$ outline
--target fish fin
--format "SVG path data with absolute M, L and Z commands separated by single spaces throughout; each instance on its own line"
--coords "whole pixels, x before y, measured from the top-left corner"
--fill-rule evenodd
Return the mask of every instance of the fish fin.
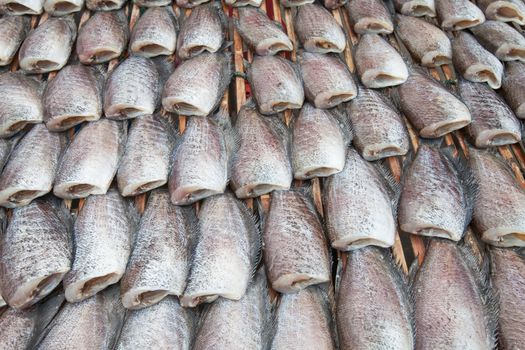
M 401 186 L 399 182 L 397 182 L 387 165 L 385 164 L 385 160 L 380 160 L 373 163 L 380 176 L 384 181 L 385 186 L 390 197 L 392 207 L 392 211 L 394 218 L 397 218 L 397 213 L 399 201 L 401 194 Z
M 154 64 L 159 75 L 160 85 L 162 87 L 174 70 L 174 66 L 173 61 L 168 57 L 170 56 L 158 56 L 150 59 L 154 62 Z
M 44 299 L 44 300 L 33 306 L 37 315 L 37 319 L 35 323 L 35 328 L 33 331 L 33 337 L 28 345 L 27 349 L 33 349 L 44 337 L 50 329 L 50 325 L 52 321 L 61 308 L 65 301 L 65 295 L 61 288 L 54 291 Z
M 233 41 L 225 40 L 219 49 L 219 51 L 224 51 L 233 46 Z
M 280 139 L 282 140 L 286 147 L 289 154 L 290 148 L 290 141 L 291 135 L 290 130 L 279 116 L 263 116 L 259 114 L 259 117 L 264 119 L 277 134 Z
M 239 208 L 243 214 L 244 220 L 248 231 L 251 248 L 251 253 L 252 277 L 254 276 L 262 260 L 263 237 L 262 236 L 260 221 L 259 215 L 252 212 L 246 207 L 245 203 L 239 200 L 236 200 L 238 204 Z
M 195 206 L 192 205 L 188 206 L 180 206 L 184 220 L 184 225 L 188 234 L 188 248 L 187 246 L 188 251 L 194 251 L 198 241 L 199 231 L 199 225 L 197 215 L 195 210 Z
M 353 139 L 354 133 L 350 120 L 348 117 L 344 107 L 341 105 L 337 107 L 330 110 L 330 112 L 334 117 L 338 124 L 343 134 L 344 140 L 347 146 L 351 144 Z
M 329 282 L 316 285 L 311 287 L 318 289 L 321 300 L 326 306 L 321 309 L 325 312 L 325 317 L 329 323 L 329 327 L 332 337 L 331 335 L 332 342 L 337 342 L 338 338 L 337 334 L 336 309 L 336 300 L 334 287 L 331 280 Z M 334 350 L 339 347 L 334 346 Z

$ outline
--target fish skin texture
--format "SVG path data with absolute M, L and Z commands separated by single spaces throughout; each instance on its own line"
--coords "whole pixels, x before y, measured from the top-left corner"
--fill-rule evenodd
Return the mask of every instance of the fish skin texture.
M 151 7 L 145 11 L 138 20 L 133 28 L 130 38 L 129 49 L 131 53 L 146 57 L 153 57 L 161 55 L 171 55 L 175 52 L 177 35 L 177 29 L 178 25 L 171 7 Z
M 348 3 L 347 8 L 352 26 L 356 34 L 374 33 L 379 34 L 389 34 L 393 32 L 394 26 L 390 13 L 385 4 L 382 0 L 353 0 Z
M 521 0 L 478 0 L 477 3 L 478 7 L 484 11 L 485 15 L 488 20 L 497 20 L 505 22 L 513 22 L 519 25 L 525 25 L 525 3 Z
M 483 13 L 475 4 L 468 0 L 435 0 L 437 17 L 443 30 L 462 30 L 474 27 L 481 24 L 485 21 L 485 17 Z
M 525 63 L 517 61 L 510 62 L 507 62 L 502 84 L 503 95 L 506 101 L 514 111 L 518 118 L 525 119 Z
M 17 15 L 38 15 L 42 14 L 43 10 L 44 0 L 0 0 L 0 14 Z
M 478 40 L 484 47 L 495 55 L 499 59 L 503 61 L 511 61 L 518 60 L 525 63 L 525 37 L 510 25 L 502 22 L 489 20 L 482 24 L 471 29 L 471 30 Z
M 30 18 L 27 16 L 4 15 L 0 20 L 0 66 L 5 66 L 10 64 L 15 56 L 18 49 L 29 32 L 30 30 Z
M 429 17 L 436 17 L 435 0 L 394 0 L 394 4 L 398 12 L 404 15 L 418 17 L 428 16 Z

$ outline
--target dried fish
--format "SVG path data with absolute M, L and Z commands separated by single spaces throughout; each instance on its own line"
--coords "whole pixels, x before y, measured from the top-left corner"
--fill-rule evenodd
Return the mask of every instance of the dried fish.
M 167 297 L 162 301 L 155 305 L 141 310 L 136 310 L 129 312 L 125 320 L 117 343 L 115 347 L 116 350 L 156 349 L 163 350 L 190 350 L 196 321 L 195 314 L 193 310 L 181 307 L 175 297 Z
M 172 1 L 173 0 L 135 0 L 134 3 L 142 7 L 161 7 L 171 5 Z
M 65 146 L 65 137 L 60 134 L 51 132 L 42 124 L 38 124 L 33 127 L 20 141 L 10 156 L 8 161 L 0 176 L 0 205 L 9 208 L 13 208 L 27 205 L 34 199 L 43 196 L 51 191 L 61 154 Z
M 14 73 L 9 73 L 0 74 L 0 94 L 3 98 L 0 101 L 0 137 L 5 138 L 10 137 L 17 133 L 29 124 L 41 123 L 43 119 L 43 108 L 41 100 L 44 84 L 35 79 L 18 72 Z
M 22 135 L 18 135 L 8 139 L 4 139 L 0 138 L 0 169 L 3 169 L 7 161 L 10 156 L 12 151 L 17 144 Z M 0 210 L 0 221 L 3 214 Z M 0 299 L 0 303 L 1 305 L 1 301 Z
M 130 129 L 125 151 L 119 166 L 117 174 L 118 187 L 123 196 L 134 196 L 162 186 L 168 182 L 169 162 L 172 150 L 175 143 L 175 137 L 176 131 L 172 122 L 165 117 L 158 115 L 146 115 L 134 119 Z
M 45 0 L 0 0 L 0 14 L 21 15 L 40 15 L 43 11 L 43 5 Z
M 177 43 L 177 55 L 182 59 L 188 59 L 196 56 L 206 51 L 213 53 L 219 51 L 224 41 L 224 34 L 226 19 L 220 3 L 214 1 L 210 3 L 196 6 L 182 24 Z
M 76 134 L 74 139 L 69 145 L 63 155 L 55 181 L 54 194 L 59 197 L 66 199 L 83 198 L 93 194 L 102 194 L 106 193 L 117 171 L 119 161 L 123 152 L 126 139 L 126 132 L 122 123 L 104 118 L 86 125 Z
M 28 35 L 20 47 L 19 56 L 19 64 L 21 69 L 30 73 L 44 73 L 59 70 L 67 63 L 76 37 L 76 25 L 72 17 L 60 17 L 58 18 L 50 18 L 41 24 Z
M 484 12 L 487 19 L 492 20 L 496 20 L 504 22 L 513 22 L 519 25 L 525 25 L 525 5 L 522 0 L 500 0 L 496 1 L 492 0 L 478 0 L 477 4 Z
M 174 0 L 174 1 L 178 7 L 184 8 L 191 9 L 199 5 L 204 4 L 210 1 L 211 0 Z
M 44 121 L 48 129 L 52 131 L 63 131 L 87 121 L 95 121 L 101 118 L 102 110 L 102 92 L 104 81 L 104 77 L 101 71 L 96 68 L 89 67 L 79 64 L 74 65 L 69 65 L 60 70 L 54 79 L 50 80 L 47 85 L 43 98 L 44 112 Z
M 92 11 L 112 11 L 121 9 L 127 1 L 128 0 L 85 0 L 87 9 L 91 10 Z
M 88 299 L 78 303 L 66 303 L 46 329 L 43 338 L 36 348 L 39 350 L 63 350 L 86 349 L 112 349 L 124 319 L 125 311 L 120 302 L 118 286 L 114 286 Z
M 452 47 L 449 39 L 445 33 L 437 27 L 423 19 L 410 16 L 397 15 L 396 29 L 396 33 L 410 52 L 412 56 L 416 58 L 423 66 L 431 67 L 435 67 L 446 64 L 452 63 Z
M 362 159 L 353 148 L 348 148 L 345 166 L 343 171 L 325 179 L 323 190 L 323 204 L 328 234 L 333 248 L 345 251 L 357 249 L 370 245 L 389 247 L 393 245 L 396 231 L 396 227 L 394 211 L 393 195 L 391 185 L 387 183 L 388 179 L 383 176 L 374 165 Z
M 404 15 L 411 16 L 420 17 L 425 16 L 432 17 L 436 17 L 435 0 L 394 0 L 395 8 L 396 6 L 397 11 Z
M 421 71 L 414 69 L 410 73 L 406 82 L 398 87 L 394 93 L 394 97 L 401 110 L 415 128 L 421 137 L 426 138 L 436 138 L 444 135 L 448 133 L 462 128 L 471 123 L 471 115 L 466 105 L 450 92 L 439 82 L 435 80 L 427 74 Z M 427 102 L 432 100 L 432 104 Z
M 123 53 L 128 42 L 129 35 L 128 20 L 123 10 L 118 11 L 102 12 L 101 11 L 95 12 L 81 28 L 78 35 L 76 46 L 76 52 L 81 63 L 86 64 L 97 64 L 106 62 L 118 57 Z M 105 0 L 102 2 L 110 4 L 110 0 Z M 90 0 L 86 1 L 89 6 Z
M 224 192 L 228 181 L 228 169 L 231 162 L 231 145 L 232 141 L 231 128 L 228 112 L 222 109 L 212 118 L 190 118 L 187 122 L 184 133 L 177 142 L 172 158 L 173 162 L 169 179 L 169 188 L 172 202 L 177 205 L 188 205 L 210 196 Z
M 507 62 L 502 84 L 502 88 L 505 99 L 509 105 L 514 111 L 518 118 L 525 119 L 525 63 L 517 61 Z
M 463 100 L 470 110 L 472 117 L 472 123 L 467 126 L 468 133 L 474 141 L 474 145 L 479 148 L 504 145 L 516 143 L 521 140 L 521 125 L 511 109 L 497 93 L 489 87 L 483 84 L 469 82 L 464 80 L 460 80 L 459 85 L 459 90 Z
M 407 284 L 389 252 L 384 249 L 373 247 L 367 247 L 349 253 L 345 270 L 342 275 L 338 291 L 337 310 L 337 325 L 341 349 L 389 349 L 394 350 L 413 349 L 415 330 L 413 324 L 413 307 Z
M 247 289 L 246 293 L 239 301 L 235 301 L 221 298 L 205 309 L 201 317 L 198 330 L 193 349 L 198 350 L 212 349 L 221 350 L 242 350 L 246 349 L 257 350 L 267 350 L 270 339 L 270 333 L 272 310 L 264 269 L 261 268 Z
M 509 61 L 518 60 L 525 63 L 525 38 L 523 35 L 508 24 L 498 21 L 486 21 L 486 22 L 472 29 L 471 30 L 481 44 L 491 52 L 498 58 L 503 61 Z
M 11 63 L 19 47 L 29 32 L 30 28 L 30 17 L 24 16 L 4 15 L 0 20 L 0 66 L 5 66 Z
M 508 349 L 519 348 L 523 342 L 523 335 L 522 330 L 525 325 L 525 307 L 522 296 L 525 291 L 525 259 L 522 253 L 509 249 L 492 248 L 490 251 L 492 276 L 492 284 L 498 296 L 499 302 L 499 323 L 498 338 L 501 348 Z
M 331 13 L 323 7 L 316 4 L 307 4 L 297 8 L 297 12 L 294 21 L 294 25 L 297 36 L 303 47 L 306 51 L 324 53 L 332 52 L 339 53 L 345 49 L 346 45 L 346 37 L 340 25 L 335 20 Z
M 343 169 L 346 156 L 346 150 L 351 137 L 351 133 L 348 125 L 344 123 L 345 115 L 340 116 L 329 111 L 315 108 L 310 103 L 305 103 L 297 117 L 293 120 L 292 131 L 291 157 L 295 179 L 304 180 L 319 177 L 326 177 L 339 172 Z
M 142 217 L 138 231 L 135 239 L 133 251 L 121 282 L 122 303 L 126 308 L 135 309 L 147 307 L 157 303 L 169 295 L 181 296 L 186 286 L 186 279 L 190 265 L 190 257 L 195 239 L 196 222 L 194 209 L 190 207 L 182 207 L 171 204 L 168 191 L 164 189 L 158 189 L 151 192 L 145 212 Z
M 212 302 L 219 297 L 234 300 L 240 300 L 245 293 L 251 278 L 259 262 L 262 244 L 259 230 L 251 214 L 242 202 L 236 199 L 232 193 L 226 193 L 213 196 L 205 199 L 202 203 L 199 214 L 199 229 L 196 246 L 193 252 L 190 271 L 184 295 L 180 299 L 181 305 L 187 307 L 194 307 L 202 303 Z
M 88 197 L 79 213 L 74 225 L 73 235 L 74 241 L 74 259 L 71 269 L 64 278 L 65 296 L 68 302 L 73 303 L 87 299 L 111 285 L 118 282 L 124 273 L 130 255 L 134 225 L 133 210 L 127 201 L 122 198 L 116 189 L 112 188 L 105 195 L 96 195 Z
M 279 56 L 255 56 L 251 65 L 248 69 L 248 79 L 250 83 L 254 97 L 257 103 L 260 112 L 267 115 L 281 112 L 287 109 L 300 109 L 304 101 L 304 93 L 303 86 L 298 69 L 295 64 Z
M 363 84 L 367 87 L 372 88 L 381 88 L 403 84 L 407 79 L 409 74 L 407 67 L 400 54 L 386 41 L 377 34 L 365 34 L 362 35 L 355 52 L 355 56 L 357 71 Z
M 295 349 L 316 350 L 329 350 L 336 349 L 335 344 L 335 338 L 333 332 L 334 326 L 334 322 L 332 314 L 333 302 L 331 295 L 328 294 L 326 285 L 322 286 L 312 286 L 293 294 L 286 294 L 282 295 L 275 317 L 274 334 L 270 349 L 275 350 Z
M 479 185 L 479 193 L 474 204 L 473 224 L 481 235 L 482 240 L 490 244 L 504 247 L 515 246 L 525 246 L 525 218 L 522 213 L 525 206 L 525 192 L 518 184 L 510 169 L 500 158 L 489 151 L 481 151 L 470 147 L 469 154 L 469 161 L 472 172 Z
M 106 117 L 110 119 L 120 120 L 133 118 L 153 114 L 160 102 L 162 85 L 162 79 L 154 63 L 151 59 L 140 56 L 131 56 L 119 64 L 111 74 L 106 82 L 104 96 L 104 112 Z
M 259 7 L 261 6 L 262 0 L 225 0 L 224 3 L 231 6 L 236 7 L 250 6 Z
M 84 5 L 85 0 L 45 0 L 44 5 L 44 10 L 48 13 L 53 16 L 62 16 L 70 14 L 81 11 Z
M 290 39 L 284 31 L 281 26 L 270 20 L 266 14 L 258 8 L 249 6 L 238 8 L 239 17 L 237 21 L 234 19 L 237 30 L 247 44 L 255 49 L 256 54 L 261 55 L 274 55 L 279 52 L 284 51 L 293 51 L 293 44 Z
M 265 221 L 264 234 L 264 258 L 269 280 L 274 290 L 283 293 L 293 293 L 313 285 L 330 281 L 331 257 L 321 222 L 307 189 L 275 191 L 271 193 L 271 205 Z
M 500 61 L 488 51 L 481 46 L 472 35 L 466 32 L 460 31 L 453 41 L 453 58 L 455 66 L 465 79 L 474 82 L 486 82 L 491 88 L 496 89 L 500 88 L 504 68 Z
M 345 5 L 348 1 L 349 0 L 323 0 L 323 4 L 327 9 L 334 10 Z
M 299 52 L 298 59 L 299 65 L 303 81 L 306 98 L 318 108 L 322 108 L 326 109 L 335 107 L 356 97 L 357 93 L 357 87 L 348 68 L 338 56 L 325 54 L 308 52 Z
M 55 198 L 48 197 L 38 199 L 26 206 L 14 209 L 7 228 L 0 239 L 0 282 L 3 296 L 8 304 L 13 308 L 20 309 L 26 308 L 36 303 L 53 291 L 71 267 L 71 243 L 69 213 Z
M 177 33 L 176 35 L 177 23 L 171 7 L 152 7 L 144 12 L 135 25 L 131 34 L 129 48 L 132 53 L 146 57 L 153 57 L 161 55 L 171 55 L 175 52 Z
M 409 146 L 409 136 L 402 118 L 394 107 L 386 97 L 376 90 L 360 87 L 357 97 L 348 103 L 347 114 L 351 123 L 354 138 L 353 143 L 356 148 L 364 159 L 368 161 L 373 161 L 388 157 L 404 155 L 408 152 Z
M 167 81 L 164 87 L 162 98 L 162 105 L 167 111 L 190 116 L 207 116 L 217 107 L 224 92 L 228 86 L 232 76 L 231 55 L 228 53 L 202 53 L 202 54 L 188 60 L 179 65 Z
M 348 11 L 351 23 L 355 32 L 359 34 L 373 33 L 382 34 L 389 34 L 393 32 L 394 26 L 389 12 L 385 3 L 381 0 L 351 0 L 347 6 Z
M 288 8 L 293 7 L 297 7 L 305 5 L 305 4 L 309 4 L 314 3 L 315 0 L 281 0 L 280 2 L 283 6 Z
M 277 116 L 266 117 L 259 114 L 251 101 L 242 107 L 239 113 L 235 127 L 238 138 L 238 148 L 233 159 L 231 178 L 231 186 L 238 198 L 246 198 L 257 197 L 278 189 L 289 189 L 292 181 L 292 171 L 289 154 L 289 132 L 283 122 Z
M 435 0 L 437 16 L 442 28 L 445 30 L 461 30 L 474 27 L 481 24 L 485 21 L 485 17 L 482 11 L 472 2 L 468 0 Z
M 450 155 L 441 150 L 438 142 L 421 144 L 412 162 L 404 174 L 402 190 L 399 205 L 399 222 L 401 230 L 418 235 L 446 238 L 457 242 L 462 238 L 466 228 L 470 221 L 476 192 L 476 185 L 468 168 L 463 166 Z
M 58 311 L 64 300 L 63 292 L 51 296 L 45 300 L 24 310 L 18 310 L 13 308 L 9 308 L 4 311 L 0 311 L 0 329 L 2 329 L 2 342 L 0 345 L 0 350 L 25 349 L 30 349 L 38 339 L 45 328 L 51 321 Z
M 425 258 L 421 267 L 417 272 L 412 290 L 415 302 L 416 349 L 495 349 L 495 330 L 497 322 L 497 311 L 494 307 L 494 302 L 486 281 L 487 276 L 483 276 L 476 264 L 475 258 L 467 247 L 448 240 L 438 239 L 432 239 L 426 251 Z

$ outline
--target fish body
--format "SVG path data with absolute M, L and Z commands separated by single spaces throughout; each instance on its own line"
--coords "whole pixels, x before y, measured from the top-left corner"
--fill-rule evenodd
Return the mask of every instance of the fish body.
M 274 55 L 279 52 L 284 51 L 293 51 L 293 44 L 290 39 L 280 26 L 268 18 L 266 14 L 258 8 L 249 6 L 238 8 L 239 17 L 236 22 L 236 27 L 245 42 L 253 48 L 258 55 Z
M 302 180 L 318 177 L 326 177 L 341 171 L 344 166 L 346 155 L 346 150 L 349 141 L 348 132 L 339 120 L 329 111 L 316 108 L 309 103 L 305 103 L 296 119 L 293 120 L 292 133 L 291 155 L 293 170 L 295 179 Z
M 324 183 L 324 193 L 323 204 L 328 235 L 333 248 L 344 251 L 358 249 L 368 245 L 375 245 L 383 247 L 393 246 L 396 229 L 392 199 L 386 180 L 373 165 L 364 160 L 353 148 L 348 148 L 345 166 L 342 171 L 326 179 Z
M 0 205 L 9 208 L 13 208 L 27 205 L 34 199 L 42 196 L 50 192 L 53 184 L 61 155 L 66 143 L 64 136 L 60 134 L 51 132 L 46 128 L 44 124 L 38 124 L 33 127 L 21 140 L 14 149 L 7 163 L 0 176 Z
M 233 7 L 242 7 L 247 6 L 260 7 L 262 0 L 224 0 L 225 4 L 230 5 Z
M 255 56 L 253 61 L 248 70 L 248 79 L 250 83 L 255 100 L 261 113 L 267 115 L 278 113 L 288 109 L 299 109 L 302 105 L 304 101 L 304 91 L 302 82 L 300 78 L 300 74 L 295 64 L 279 56 Z
M 235 126 L 239 144 L 233 159 L 231 174 L 231 186 L 238 198 L 246 198 L 257 197 L 277 189 L 289 189 L 292 181 L 292 170 L 289 155 L 289 136 L 287 128 L 277 116 L 265 117 L 258 113 L 253 104 L 249 103 L 242 107 Z
M 141 7 L 146 7 L 150 8 L 167 6 L 171 4 L 172 2 L 172 0 L 138 0 L 134 2 Z
M 208 2 L 210 2 L 210 0 L 174 0 L 174 1 L 178 7 L 189 9 L 192 9 L 199 5 L 204 4 Z
M 345 49 L 346 45 L 346 37 L 340 25 L 335 20 L 331 13 L 323 7 L 316 4 L 306 4 L 297 8 L 297 12 L 294 21 L 294 27 L 298 38 L 305 50 L 311 52 L 326 53 L 330 52 L 339 53 Z
M 173 12 L 170 7 L 151 7 L 143 13 L 135 25 L 131 34 L 129 48 L 132 53 L 138 55 L 146 57 L 153 57 L 161 55 L 171 55 L 175 52 L 177 33 L 177 23 Z
M 183 21 L 177 42 L 177 55 L 184 60 L 194 57 L 206 51 L 213 53 L 219 51 L 224 41 L 224 30 L 225 16 L 222 10 L 220 3 L 212 2 L 210 3 L 201 5 L 193 8 L 191 14 Z
M 21 69 L 29 73 L 45 73 L 58 70 L 65 66 L 71 53 L 73 43 L 75 42 L 77 32 L 75 23 L 72 17 L 60 17 L 56 18 L 52 17 L 47 20 L 34 29 L 26 38 L 20 47 L 19 56 L 19 64 Z
M 65 276 L 64 281 L 65 296 L 68 302 L 73 303 L 79 302 L 89 298 L 120 280 L 125 270 L 131 250 L 134 226 L 132 208 L 120 195 L 116 189 L 110 189 L 107 194 L 90 196 L 86 200 L 75 222 L 73 231 L 74 245 L 74 257 L 71 269 Z
M 64 293 L 58 293 L 47 298 L 43 301 L 26 309 L 20 310 L 9 308 L 0 311 L 0 329 L 2 329 L 2 342 L 0 345 L 0 350 L 25 349 L 29 349 L 36 343 L 43 330 L 51 321 L 58 311 L 64 300 Z
M 161 88 L 161 79 L 154 62 L 148 58 L 140 56 L 133 56 L 128 58 L 121 63 L 113 70 L 106 83 L 104 95 L 104 111 L 106 118 L 111 119 L 120 120 L 134 118 L 140 116 L 153 114 L 160 102 Z
M 318 108 L 322 108 L 327 109 L 335 107 L 354 98 L 357 94 L 357 87 L 348 68 L 339 57 L 325 54 L 306 52 L 300 53 L 298 59 L 305 91 L 306 98 Z
M 44 10 L 48 13 L 53 16 L 62 16 L 78 12 L 82 10 L 85 0 L 45 0 L 44 5 Z
M 347 106 L 347 114 L 352 126 L 353 136 L 354 136 L 353 143 L 356 148 L 364 159 L 368 161 L 373 161 L 387 157 L 405 155 L 409 149 L 409 136 L 402 118 L 399 113 L 387 98 L 376 90 L 360 87 L 357 97 L 351 101 Z
M 0 14 L 19 15 L 38 15 L 42 14 L 43 10 L 43 5 L 45 0 L 0 0 Z
M 351 23 L 355 33 L 360 34 L 372 33 L 381 34 L 389 34 L 393 32 L 394 26 L 390 13 L 385 4 L 382 0 L 351 0 L 347 6 L 347 9 L 349 13 Z
M 323 0 L 323 3 L 324 7 L 330 10 L 334 10 L 343 6 L 349 1 L 347 0 Z
M 471 112 L 472 118 L 472 123 L 467 126 L 468 133 L 474 141 L 476 147 L 481 148 L 511 144 L 521 141 L 521 124 L 510 107 L 505 102 L 495 91 L 481 83 L 473 83 L 462 79 L 459 83 L 459 91 L 463 100 Z
M 418 71 L 412 71 L 405 83 L 396 88 L 396 98 L 401 110 L 415 128 L 421 137 L 426 138 L 433 138 L 440 137 L 448 133 L 459 129 L 471 123 L 471 116 L 467 106 L 438 82 L 425 73 Z M 434 102 L 429 105 L 428 101 Z
M 484 12 L 487 19 L 492 20 L 496 20 L 504 22 L 513 22 L 519 25 L 525 25 L 525 3 L 520 0 L 481 0 L 476 3 Z
M 123 196 L 133 196 L 150 191 L 167 183 L 168 177 L 170 156 L 175 142 L 175 137 L 176 131 L 171 121 L 166 118 L 159 115 L 146 115 L 135 118 L 132 122 L 123 157 L 120 162 L 117 174 L 117 179 L 119 190 Z
M 486 82 L 491 88 L 496 89 L 500 88 L 504 68 L 500 61 L 488 51 L 481 46 L 471 34 L 461 31 L 453 41 L 453 49 L 454 55 L 453 57 L 454 65 L 463 76 L 466 79 L 473 82 Z
M 449 240 L 437 239 L 431 239 L 423 263 L 415 276 L 412 289 L 415 309 L 415 326 L 417 330 L 415 345 L 415 349 L 495 349 L 495 334 L 494 319 L 497 314 L 497 310 L 492 309 L 493 302 L 484 281 L 485 277 L 481 273 L 469 251 L 464 252 L 467 248 Z
M 207 118 L 190 118 L 187 122 L 184 133 L 177 142 L 172 156 L 173 160 L 168 184 L 172 202 L 176 205 L 185 205 L 192 204 L 202 199 L 225 191 L 229 177 L 229 166 L 231 162 L 231 151 L 228 147 L 228 139 L 230 135 L 229 126 L 221 125 L 217 119 Z M 228 113 L 223 110 L 218 113 Z M 224 117 L 229 119 L 229 115 Z M 205 173 L 202 169 L 206 169 Z
M 198 328 L 193 350 L 242 350 L 246 349 L 259 350 L 267 350 L 271 331 L 272 307 L 264 269 L 261 268 L 248 287 L 245 295 L 239 301 L 220 298 L 203 311 Z
M 195 215 L 193 207 L 182 207 L 173 205 L 170 201 L 169 194 L 166 189 L 158 189 L 151 192 L 146 209 L 140 223 L 129 262 L 121 282 L 121 290 L 123 306 L 130 309 L 137 309 L 151 306 L 159 302 L 169 295 L 181 296 L 184 291 L 186 284 L 186 279 L 190 265 L 190 256 L 196 234 Z
M 401 230 L 414 234 L 426 236 L 446 238 L 458 242 L 463 236 L 466 227 L 469 223 L 472 209 L 472 192 L 474 191 L 470 172 L 466 169 L 459 169 L 450 156 L 443 153 L 438 146 L 421 144 L 413 161 L 404 175 L 403 184 L 399 205 L 399 222 Z
M 502 84 L 502 88 L 505 99 L 509 105 L 514 111 L 518 118 L 525 119 L 525 63 L 517 61 L 507 62 Z
M 54 79 L 50 80 L 47 85 L 42 99 L 44 110 L 44 121 L 48 129 L 55 132 L 64 131 L 82 123 L 85 121 L 95 121 L 101 118 L 102 110 L 102 93 L 104 78 L 101 72 L 97 69 L 78 64 L 79 65 L 69 65 L 60 70 Z
M 313 0 L 281 0 L 281 4 L 285 7 L 289 8 L 302 6 L 306 4 L 311 4 L 315 1 Z
M 29 32 L 30 30 L 30 18 L 25 16 L 5 15 L 0 20 L 0 66 L 5 66 L 10 64 L 15 56 L 18 49 Z
M 81 28 L 78 35 L 76 46 L 76 52 L 81 63 L 86 64 L 98 64 L 106 62 L 119 57 L 124 51 L 128 43 L 129 35 L 128 20 L 123 10 L 108 12 L 98 11 L 93 14 Z M 105 0 L 106 4 L 111 2 Z M 88 6 L 90 1 L 87 0 Z
M 298 349 L 311 350 L 328 350 L 335 349 L 334 325 L 332 311 L 333 307 L 332 300 L 327 291 L 327 285 L 321 286 L 311 286 L 296 293 L 282 295 L 275 315 L 274 336 L 270 348 L 272 350 Z
M 490 20 L 472 29 L 471 30 L 479 42 L 499 59 L 503 61 L 511 61 L 518 60 L 525 63 L 525 37 L 510 25 L 499 21 L 494 21 Z
M 525 293 L 525 259 L 521 253 L 511 249 L 507 249 L 491 248 L 490 253 L 491 259 L 492 285 L 498 295 L 499 305 L 499 322 L 498 339 L 502 348 L 507 349 L 519 349 L 523 343 L 523 334 L 521 331 L 525 325 L 525 306 L 521 296 Z
M 384 249 L 375 247 L 366 247 L 349 253 L 347 260 L 346 268 L 343 272 L 337 293 L 337 325 L 340 347 L 344 349 L 389 349 L 394 350 L 413 349 L 415 330 L 413 326 L 413 306 L 407 284 L 389 252 Z
M 483 13 L 475 4 L 468 0 L 435 0 L 437 17 L 443 30 L 462 30 L 480 25 L 485 21 L 485 17 Z
M 85 0 L 86 2 L 86 8 L 92 11 L 105 11 L 103 12 L 115 11 L 121 9 L 127 1 L 128 0 Z
M 126 139 L 126 132 L 122 123 L 103 118 L 98 121 L 89 123 L 79 131 L 64 153 L 55 179 L 54 194 L 63 199 L 83 198 L 93 194 L 102 194 L 106 193 L 117 171 L 118 165 L 123 152 Z
M 184 62 L 178 66 L 166 82 L 162 96 L 162 106 L 168 111 L 183 115 L 204 117 L 209 115 L 218 105 L 231 79 L 232 73 L 231 58 L 230 54 L 222 52 L 223 53 L 203 53 Z
M 259 261 L 261 248 L 261 239 L 259 230 L 251 214 L 242 202 L 236 199 L 232 193 L 225 193 L 206 198 L 202 203 L 199 214 L 199 230 L 196 245 L 193 252 L 190 269 L 184 294 L 180 299 L 182 307 L 194 307 L 202 303 L 212 302 L 219 297 L 234 300 L 240 300 L 245 294 L 246 290 Z
M 171 296 L 161 301 L 157 304 L 144 309 L 130 311 L 125 318 L 122 329 L 115 347 L 116 350 L 144 350 L 153 348 L 161 350 L 190 350 L 196 321 L 195 314 L 193 310 L 181 307 L 175 297 Z
M 45 330 L 43 338 L 35 348 L 39 350 L 78 350 L 101 349 L 112 349 L 114 345 L 124 319 L 125 311 L 120 301 L 119 296 L 118 286 L 114 286 L 90 298 L 78 303 L 66 303 Z
M 431 67 L 435 67 L 446 64 L 451 64 L 453 55 L 452 52 L 452 46 L 450 41 L 446 34 L 439 28 L 423 19 L 415 17 L 403 15 L 397 15 L 397 21 L 396 32 L 403 43 L 414 57 L 424 66 Z
M 52 197 L 38 199 L 26 206 L 14 209 L 6 230 L 2 235 L 0 242 L 0 255 L 2 259 L 0 263 L 0 285 L 3 297 L 10 306 L 17 309 L 24 309 L 38 302 L 52 292 L 58 285 L 71 266 L 72 250 L 69 213 Z
M 399 53 L 385 40 L 377 34 L 365 34 L 362 35 L 355 52 L 356 67 L 362 83 L 369 88 L 381 88 L 398 85 L 405 83 L 409 74 L 407 67 Z
M 428 16 L 429 17 L 436 17 L 435 0 L 394 0 L 394 4 L 398 12 L 404 15 L 418 17 Z
M 43 122 L 43 108 L 41 98 L 43 90 L 43 83 L 33 78 L 20 73 L 13 73 L 9 72 L 0 75 L 0 96 L 5 97 L 0 100 L 0 137 L 5 138 L 11 137 L 23 129 L 29 124 L 35 124 Z
M 479 193 L 474 204 L 473 224 L 481 236 L 482 240 L 492 245 L 507 247 L 518 246 L 525 246 L 525 219 L 522 213 L 525 206 L 525 192 L 519 185 L 507 165 L 500 159 L 489 151 L 481 151 L 471 148 L 469 152 L 469 164 L 479 186 Z
M 312 285 L 328 282 L 330 278 L 330 263 L 331 259 L 324 231 L 318 215 L 311 199 L 299 190 L 272 191 L 270 209 L 265 219 L 264 236 L 264 258 L 269 280 L 274 290 L 283 293 L 293 293 Z

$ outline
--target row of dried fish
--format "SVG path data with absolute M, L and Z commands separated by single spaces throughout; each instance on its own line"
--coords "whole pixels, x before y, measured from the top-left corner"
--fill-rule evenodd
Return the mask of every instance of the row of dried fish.
M 238 300 L 220 299 L 202 309 L 181 308 L 176 299 L 170 295 L 149 308 L 124 312 L 116 285 L 78 303 L 63 303 L 63 294 L 54 293 L 42 302 L 24 310 L 6 309 L 0 315 L 3 338 L 2 348 L 70 349 L 144 349 L 148 348 L 173 349 L 321 349 L 385 348 L 405 350 L 414 348 L 481 349 L 493 349 L 496 345 L 496 331 L 499 344 L 505 348 L 519 347 L 523 341 L 522 329 L 525 325 L 523 298 L 525 279 L 525 259 L 521 253 L 507 249 L 492 248 L 489 253 L 491 273 L 488 272 L 488 259 L 480 266 L 470 249 L 465 244 L 457 245 L 445 240 L 431 239 L 423 266 L 411 272 L 411 287 L 397 269 L 389 253 L 379 248 L 369 247 L 349 253 L 342 269 L 335 296 L 328 285 L 311 286 L 293 294 L 281 294 L 277 306 L 270 296 L 263 269 L 259 270 L 247 287 L 246 294 Z

